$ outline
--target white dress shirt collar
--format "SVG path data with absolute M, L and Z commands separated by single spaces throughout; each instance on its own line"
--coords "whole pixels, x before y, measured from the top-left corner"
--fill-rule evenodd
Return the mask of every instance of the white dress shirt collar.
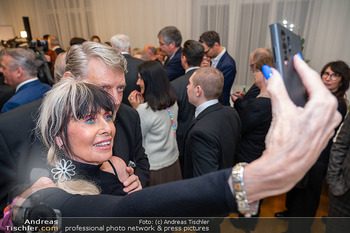
M 38 80 L 37 76 L 36 78 L 29 79 L 19 84 L 16 88 L 16 93 L 19 89 L 19 88 L 28 83 Z
M 219 55 L 212 59 L 211 60 L 212 63 L 211 66 L 212 67 L 216 68 L 220 60 L 226 51 L 226 50 L 225 46 L 224 48 Z
M 218 99 L 214 99 L 207 101 L 198 106 L 195 111 L 195 118 L 203 111 L 207 108 L 217 103 L 218 103 Z

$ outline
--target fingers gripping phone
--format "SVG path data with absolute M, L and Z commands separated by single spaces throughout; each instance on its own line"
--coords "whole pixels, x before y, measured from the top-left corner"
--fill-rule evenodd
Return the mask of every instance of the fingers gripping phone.
M 288 93 L 292 101 L 298 106 L 304 106 L 307 101 L 307 95 L 306 90 L 302 83 L 301 79 L 294 68 L 293 61 L 293 56 L 298 53 L 302 53 L 301 38 L 295 34 L 285 27 L 277 23 L 269 25 L 270 29 L 274 64 L 275 68 L 279 71 L 282 76 Z

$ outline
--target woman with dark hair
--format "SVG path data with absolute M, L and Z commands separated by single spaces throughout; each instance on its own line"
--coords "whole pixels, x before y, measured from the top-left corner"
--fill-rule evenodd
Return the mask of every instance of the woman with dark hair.
M 136 90 L 129 95 L 128 99 L 132 107 L 138 111 L 141 121 L 141 128 L 143 140 L 143 144 L 150 163 L 150 186 L 177 180 L 181 180 L 181 172 L 178 159 L 179 153 L 176 141 L 176 135 L 178 108 L 176 100 L 176 96 L 171 87 L 166 72 L 159 62 L 153 61 L 146 61 L 138 67 L 139 74 L 139 78 L 136 84 L 140 86 L 140 93 Z
M 345 115 L 347 110 L 345 94 L 349 87 L 350 75 L 350 69 L 348 65 L 343 61 L 333 61 L 335 62 L 330 62 L 328 63 L 322 68 L 321 73 L 322 80 L 323 82 L 326 86 L 338 100 L 338 110 L 342 115 L 343 119 Z

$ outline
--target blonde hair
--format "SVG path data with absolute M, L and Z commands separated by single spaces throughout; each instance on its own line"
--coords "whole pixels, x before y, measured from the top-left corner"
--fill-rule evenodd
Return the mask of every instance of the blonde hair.
M 78 120 L 98 113 L 101 109 L 112 112 L 114 121 L 116 113 L 116 107 L 112 96 L 96 85 L 85 81 L 78 81 L 71 78 L 63 78 L 46 94 L 40 109 L 41 113 L 38 120 L 36 129 L 48 149 L 47 159 L 49 164 L 53 166 L 62 159 L 66 158 L 74 160 L 75 155 L 71 149 L 70 144 L 68 139 L 67 126 L 70 120 Z M 91 195 L 100 193 L 99 188 L 91 182 L 79 179 L 75 180 L 71 180 L 62 182 L 58 181 L 57 186 L 73 194 Z M 63 143 L 62 149 L 56 143 L 57 138 L 61 139 Z

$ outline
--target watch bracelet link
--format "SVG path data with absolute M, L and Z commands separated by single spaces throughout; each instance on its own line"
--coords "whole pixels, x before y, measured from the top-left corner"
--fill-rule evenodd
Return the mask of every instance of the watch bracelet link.
M 245 190 L 243 176 L 244 168 L 249 164 L 245 162 L 240 162 L 242 163 L 237 163 L 232 169 L 232 173 L 231 173 L 234 191 L 235 191 L 235 198 L 237 203 L 238 211 L 246 217 L 250 217 L 257 214 L 259 205 L 259 200 L 255 201 L 251 203 L 248 202 L 247 197 Z

